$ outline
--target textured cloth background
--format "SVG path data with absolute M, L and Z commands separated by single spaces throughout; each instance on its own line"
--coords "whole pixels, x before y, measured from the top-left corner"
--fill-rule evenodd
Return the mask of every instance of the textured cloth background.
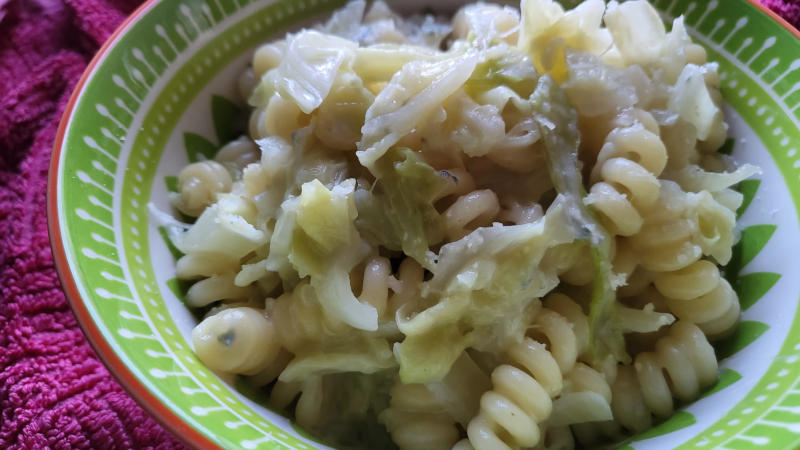
M 800 0 L 758 0 L 763 4 L 785 19 L 796 28 L 800 28 Z
M 13 448 L 182 448 L 181 444 L 143 411 L 120 387 L 96 357 L 82 334 L 59 286 L 48 241 L 45 206 L 46 181 L 51 150 L 58 122 L 72 89 L 95 51 L 140 1 L 134 0 L 0 0 L 0 449 Z M 800 23 L 800 0 L 762 0 L 796 26 Z
M 181 444 L 142 410 L 115 381 L 88 345 L 62 293 L 53 264 L 46 226 L 45 197 L 49 159 L 58 122 L 72 89 L 94 53 L 138 2 L 134 0 L 0 0 L 0 449 L 84 448 L 88 449 L 131 448 L 183 448 Z

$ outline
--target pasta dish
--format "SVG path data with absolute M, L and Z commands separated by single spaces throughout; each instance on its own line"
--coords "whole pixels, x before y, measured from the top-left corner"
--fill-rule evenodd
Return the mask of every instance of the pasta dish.
M 203 315 L 191 338 L 196 355 L 210 370 L 240 376 L 269 395 L 269 405 L 335 446 L 366 448 L 441 449 L 569 448 L 614 442 L 646 430 L 715 383 L 719 372 L 712 342 L 731 333 L 741 314 L 737 295 L 721 273 L 736 240 L 736 212 L 743 200 L 735 185 L 759 171 L 718 151 L 727 138 L 717 66 L 690 37 L 681 17 L 666 27 L 654 8 L 644 0 L 621 3 L 587 0 L 569 11 L 552 0 L 522 0 L 520 8 L 481 3 L 464 6 L 450 20 L 427 15 L 400 17 L 381 1 L 354 0 L 322 24 L 259 46 L 238 85 L 251 110 L 248 133 L 222 147 L 214 159 L 192 163 L 182 170 L 171 204 L 194 223 L 171 227 L 170 238 L 182 255 L 177 262 L 178 278 L 193 280 L 185 301 Z

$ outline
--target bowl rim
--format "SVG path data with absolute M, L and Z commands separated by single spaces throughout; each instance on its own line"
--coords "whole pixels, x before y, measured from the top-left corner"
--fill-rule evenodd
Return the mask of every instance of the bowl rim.
M 223 449 L 218 444 L 184 421 L 157 398 L 134 374 L 110 346 L 90 314 L 78 289 L 76 278 L 72 272 L 66 254 L 66 248 L 58 216 L 58 210 L 61 194 L 58 190 L 59 171 L 62 151 L 65 145 L 66 131 L 70 123 L 81 92 L 96 68 L 120 39 L 135 23 L 162 0 L 146 0 L 129 15 L 106 40 L 89 63 L 74 88 L 60 119 L 53 146 L 48 172 L 48 179 L 46 197 L 47 221 L 51 247 L 56 271 L 67 300 L 87 340 L 99 358 L 119 384 L 150 416 L 154 418 L 174 436 L 190 447 L 206 449 Z
M 86 67 L 75 87 L 61 116 L 54 141 L 48 172 L 48 179 L 46 191 L 46 207 L 48 230 L 55 268 L 67 300 L 87 340 L 99 358 L 119 384 L 144 410 L 177 438 L 192 448 L 213 449 L 223 448 L 186 422 L 178 415 L 161 402 L 134 374 L 109 344 L 90 314 L 78 289 L 76 278 L 72 272 L 66 255 L 67 251 L 59 222 L 58 210 L 62 192 L 58 190 L 61 156 L 65 143 L 66 133 L 84 86 L 94 74 L 96 68 L 129 29 L 143 16 L 163 0 L 146 0 L 123 21 L 98 50 Z M 800 31 L 783 18 L 757 0 L 745 0 L 798 39 L 800 39 Z

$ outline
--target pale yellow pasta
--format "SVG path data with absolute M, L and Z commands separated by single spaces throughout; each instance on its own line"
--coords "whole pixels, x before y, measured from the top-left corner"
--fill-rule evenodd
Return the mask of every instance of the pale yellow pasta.
M 402 450 L 450 450 L 459 438 L 459 432 L 455 425 L 455 421 L 437 401 L 430 390 L 423 384 L 404 384 L 397 381 L 391 389 L 389 407 L 382 412 L 380 419 L 385 425 L 395 444 Z
M 705 260 L 700 260 L 678 271 L 661 273 L 656 275 L 654 281 L 655 286 L 666 299 L 666 303 L 672 313 L 680 319 L 689 321 L 698 325 L 703 332 L 712 340 L 718 339 L 727 335 L 732 331 L 739 318 L 740 308 L 737 296 L 728 282 L 721 275 L 715 264 Z
M 633 271 L 628 274 L 626 285 L 620 287 L 617 291 L 620 298 L 627 298 L 641 296 L 646 296 L 642 293 L 651 286 L 656 273 L 650 271 L 641 266 L 637 266 Z
M 261 372 L 273 363 L 281 349 L 272 322 L 260 311 L 247 307 L 234 307 L 225 309 L 203 320 L 192 332 L 192 342 L 195 352 L 200 360 L 211 369 L 223 372 L 251 375 Z
M 252 69 L 256 77 L 260 77 L 269 70 L 278 66 L 286 50 L 286 45 L 284 41 L 278 41 L 260 46 L 254 53 L 252 63 Z
M 210 276 L 195 283 L 189 288 L 185 295 L 185 301 L 190 305 L 194 307 L 199 307 L 208 305 L 216 301 L 223 300 L 242 300 L 250 298 L 254 293 L 252 286 L 242 287 L 235 285 L 235 278 L 236 274 L 232 272 L 225 272 Z
M 257 387 L 261 387 L 266 386 L 276 381 L 281 372 L 285 369 L 292 357 L 285 349 L 281 347 L 277 355 L 272 362 L 268 364 L 260 371 L 246 378 L 248 382 Z
M 659 136 L 652 131 L 654 123 L 652 116 L 643 111 L 638 111 L 633 114 L 637 119 L 632 126 L 613 129 L 609 134 L 597 157 L 597 161 L 592 171 L 591 178 L 593 184 L 585 202 L 600 212 L 606 226 L 612 234 L 628 236 L 638 233 L 643 224 L 643 215 L 655 204 L 659 196 L 660 186 L 657 178 L 665 168 L 667 160 L 667 151 Z
M 178 193 L 173 199 L 173 206 L 188 216 L 197 217 L 216 200 L 216 194 L 230 191 L 232 183 L 231 177 L 227 169 L 216 161 L 201 161 L 189 165 L 182 169 L 178 176 Z
M 667 150 L 658 135 L 658 130 L 651 115 L 644 111 L 636 110 L 636 122 L 631 127 L 617 128 L 611 131 L 599 153 L 591 177 L 593 181 L 600 180 L 604 163 L 610 159 L 620 157 L 628 159 L 643 167 L 648 172 L 657 177 L 661 174 L 667 163 Z M 648 197 L 638 200 L 647 203 Z M 649 199 L 651 203 L 656 199 Z
M 511 171 L 524 173 L 529 172 L 536 168 L 541 166 L 544 162 L 544 153 L 541 145 L 535 145 L 532 147 L 524 145 L 499 145 L 488 153 L 487 157 L 499 166 Z M 513 129 L 512 132 L 518 131 Z
M 611 420 L 613 417 L 610 405 L 612 398 L 611 388 L 604 375 L 598 371 L 583 363 L 577 363 L 571 371 L 565 374 L 564 388 L 560 396 L 553 401 L 553 412 L 548 423 L 552 426 L 559 427 L 571 425 Z
M 279 380 L 275 382 L 275 383 L 270 393 L 270 397 L 269 402 L 272 407 L 278 410 L 284 410 L 289 406 L 292 401 L 294 401 L 301 391 L 301 382 L 286 382 Z
M 543 344 L 526 337 L 523 342 L 510 349 L 509 354 L 515 365 L 501 365 L 492 372 L 493 389 L 482 396 L 480 413 L 468 424 L 467 432 L 471 445 L 477 450 L 488 450 L 534 446 L 539 442 L 541 433 L 539 423 L 546 419 L 552 412 L 552 398 L 559 394 L 563 386 L 562 375 L 557 362 Z
M 420 291 L 424 278 L 424 271 L 421 265 L 412 258 L 405 258 L 400 264 L 396 275 L 388 280 L 394 293 L 389 300 L 389 312 L 393 315 L 404 305 L 410 304 L 417 300 L 420 295 Z
M 264 138 L 270 136 L 278 136 L 290 141 L 292 132 L 308 123 L 309 117 L 303 113 L 295 103 L 285 99 L 280 94 L 275 93 L 269 100 L 263 112 L 257 119 L 255 134 L 250 135 L 255 139 Z
M 324 400 L 323 383 L 323 378 L 320 376 L 311 376 L 301 382 L 300 395 L 296 404 L 294 414 L 298 424 L 307 429 L 313 430 L 320 421 L 322 414 L 322 404 Z
M 260 149 L 252 140 L 245 136 L 241 136 L 220 148 L 213 159 L 223 165 L 235 174 L 241 174 L 245 167 L 260 160 Z
M 195 279 L 203 277 L 208 277 L 228 271 L 237 264 L 237 261 L 225 255 L 214 253 L 197 252 L 184 255 L 176 262 L 176 277 L 183 279 Z
M 260 106 L 252 110 L 249 117 L 248 124 L 248 134 L 254 141 L 267 135 L 263 125 L 264 120 L 265 122 L 266 105 Z
M 630 201 L 628 195 L 620 191 L 610 184 L 605 182 L 599 182 L 591 186 L 590 192 L 585 201 L 587 204 L 592 206 L 602 213 L 607 227 L 614 230 L 616 234 L 624 236 L 629 236 L 638 232 L 641 228 L 643 224 L 643 218 L 636 208 Z
M 459 239 L 478 227 L 490 225 L 500 211 L 500 207 L 498 199 L 496 195 L 493 191 L 486 189 L 474 191 L 460 197 L 444 212 L 444 226 L 449 240 L 454 241 Z
M 690 322 L 679 321 L 670 327 L 669 335 L 659 340 L 656 344 L 655 351 L 642 353 L 636 357 L 634 365 L 645 403 L 650 411 L 657 417 L 666 418 L 674 411 L 674 398 L 686 402 L 697 399 L 702 389 L 717 379 L 717 362 L 714 351 L 700 329 Z M 669 382 L 665 376 L 665 373 L 669 375 Z
M 361 288 L 358 297 L 361 302 L 369 304 L 376 308 L 379 316 L 383 315 L 387 308 L 389 293 L 389 278 L 391 275 L 391 266 L 389 260 L 383 257 L 373 257 L 366 261 L 360 281 Z
M 653 423 L 653 414 L 646 404 L 637 377 L 636 371 L 633 366 L 623 366 L 618 369 L 617 377 L 612 385 L 612 411 L 614 415 L 614 424 L 621 428 L 615 431 L 612 424 L 608 424 L 612 435 L 616 433 L 622 435 L 626 432 L 631 433 L 636 433 L 644 431 L 652 427 Z
M 510 205 L 503 209 L 501 211 L 498 217 L 502 220 L 518 225 L 521 224 L 532 223 L 544 216 L 543 208 L 540 204 L 536 203 L 525 205 L 515 201 L 512 201 Z
M 298 423 L 307 429 L 314 429 L 319 424 L 322 412 L 323 394 L 323 380 L 321 376 L 312 376 L 301 382 L 289 382 L 277 381 L 272 389 L 270 396 L 270 404 L 275 408 L 279 410 L 286 410 L 289 405 L 297 398 L 294 414 Z
M 546 302 L 563 311 L 578 322 L 577 328 L 562 315 L 546 307 L 539 311 L 531 324 L 528 337 L 508 350 L 512 365 L 502 364 L 492 372 L 493 389 L 482 396 L 480 413 L 469 423 L 467 431 L 470 443 L 476 450 L 528 447 L 539 444 L 541 431 L 538 424 L 550 417 L 552 410 L 552 400 L 562 392 L 564 375 L 572 370 L 588 342 L 582 322 L 585 318 L 576 311 L 577 305 L 565 296 L 552 296 Z
M 577 363 L 575 367 L 565 377 L 565 385 L 564 392 L 593 392 L 597 394 L 610 404 L 612 397 L 611 389 L 605 376 L 595 369 L 583 363 Z
M 612 408 L 614 416 L 614 423 L 603 423 L 603 432 L 585 436 L 589 441 L 601 434 L 616 438 L 625 432 L 634 433 L 642 432 L 652 426 L 654 418 L 662 419 L 671 415 L 674 410 L 675 399 L 682 402 L 692 401 L 698 397 L 702 389 L 711 384 L 717 378 L 717 362 L 714 351 L 699 328 L 690 322 L 678 321 L 670 327 L 669 333 L 657 341 L 654 351 L 641 353 L 637 356 L 633 365 L 620 367 L 616 378 L 612 386 Z
M 644 268 L 656 272 L 661 272 L 678 270 L 700 259 L 703 252 L 701 247 L 694 242 L 693 236 L 697 231 L 698 223 L 686 217 L 686 212 L 688 208 L 688 200 L 685 194 L 678 186 L 671 182 L 661 181 L 660 196 L 656 205 L 646 217 L 645 223 L 640 231 L 628 240 L 631 246 L 637 253 L 640 262 Z
M 561 316 L 570 324 L 572 333 L 575 335 L 576 346 L 579 358 L 587 360 L 588 355 L 585 354 L 589 347 L 590 332 L 587 317 L 580 306 L 570 297 L 562 293 L 550 293 L 543 300 L 543 305 L 548 309 L 557 313 Z
M 440 174 L 444 175 L 443 178 L 447 183 L 443 189 L 439 192 L 437 200 L 443 198 L 450 196 L 460 196 L 465 195 L 476 189 L 476 184 L 473 175 L 467 170 L 460 168 L 452 168 L 440 171 Z

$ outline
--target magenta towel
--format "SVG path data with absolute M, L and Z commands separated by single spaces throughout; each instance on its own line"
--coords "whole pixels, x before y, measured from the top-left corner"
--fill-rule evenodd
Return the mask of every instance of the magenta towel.
M 73 448 L 96 449 L 183 448 L 179 441 L 165 430 L 128 396 L 97 358 L 81 332 L 61 290 L 53 265 L 46 224 L 45 191 L 49 160 L 58 122 L 72 89 L 94 53 L 138 2 L 134 0 L 0 0 L 0 449 L 62 449 Z
M 800 0 L 759 0 L 761 3 L 769 8 L 795 27 L 800 29 Z
M 67 304 L 54 270 L 46 226 L 45 191 L 49 160 L 58 121 L 70 94 L 91 56 L 139 1 L 135 0 L 0 0 L 0 449 L 84 448 L 89 449 L 182 448 L 181 443 L 152 419 L 127 395 L 93 353 Z M 800 23 L 800 0 L 762 0 L 765 4 L 796 26 Z

